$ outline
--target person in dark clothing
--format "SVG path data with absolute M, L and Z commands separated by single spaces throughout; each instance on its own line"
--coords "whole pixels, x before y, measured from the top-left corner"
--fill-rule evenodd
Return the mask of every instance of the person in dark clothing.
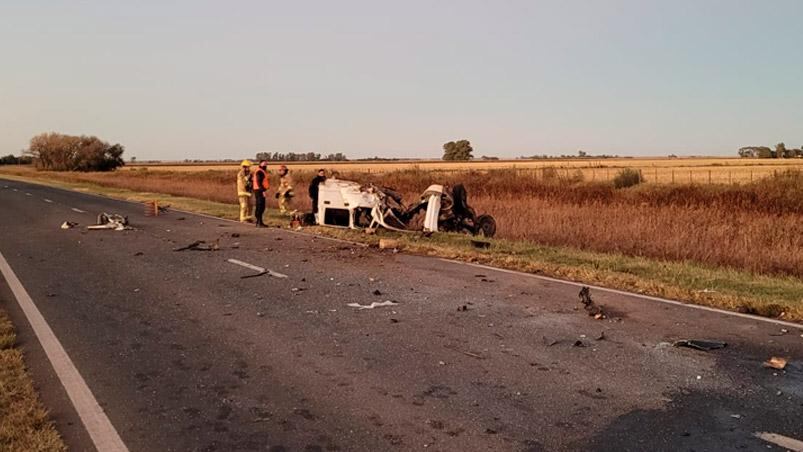
M 311 199 L 312 203 L 312 213 L 317 215 L 318 211 L 318 205 L 319 185 L 326 180 L 325 169 L 320 169 L 309 185 L 309 195 Z
M 269 188 L 269 180 L 267 170 L 267 161 L 263 160 L 260 161 L 258 169 L 253 174 L 253 189 L 255 197 L 255 205 L 256 227 L 264 227 L 266 226 L 263 221 L 263 216 L 266 206 L 266 199 Z

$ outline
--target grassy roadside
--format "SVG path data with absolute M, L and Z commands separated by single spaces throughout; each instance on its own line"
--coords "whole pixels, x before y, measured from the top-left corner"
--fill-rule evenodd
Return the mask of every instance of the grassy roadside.
M 367 235 L 359 231 L 319 227 L 311 227 L 304 230 L 311 233 L 375 245 L 381 236 L 397 238 L 407 252 L 480 263 L 508 269 L 517 270 L 704 305 L 796 321 L 803 321 L 803 280 L 792 277 L 766 276 L 720 267 L 710 267 L 688 262 L 668 262 L 652 259 L 615 254 L 584 251 L 566 247 L 541 246 L 525 242 L 495 239 L 490 250 L 480 250 L 472 247 L 469 237 L 457 234 L 436 234 L 428 238 L 419 235 L 380 231 L 378 235 Z M 138 192 L 106 187 L 94 184 L 57 182 L 0 173 L 0 178 L 21 180 L 75 190 L 100 194 L 119 199 L 138 201 L 157 199 L 176 208 L 231 219 L 237 218 L 238 209 L 236 205 L 162 194 Z M 288 220 L 271 209 L 266 216 L 266 222 L 275 227 L 288 227 Z
M 0 450 L 12 452 L 47 451 L 65 451 L 66 447 L 54 426 L 47 418 L 47 412 L 42 406 L 34 389 L 32 382 L 25 369 L 22 352 L 14 347 L 16 336 L 12 325 L 6 314 L 0 310 Z

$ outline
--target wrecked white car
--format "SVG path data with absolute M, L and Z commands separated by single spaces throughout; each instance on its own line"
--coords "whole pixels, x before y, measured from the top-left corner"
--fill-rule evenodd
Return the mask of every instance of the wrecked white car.
M 439 185 L 431 185 L 414 204 L 408 206 L 404 204 L 401 195 L 389 188 L 376 186 L 372 184 L 362 185 L 356 182 L 333 179 L 329 179 L 319 185 L 318 214 L 313 221 L 319 225 L 353 228 L 363 228 L 374 229 L 380 226 L 391 230 L 435 232 L 440 231 L 468 233 L 474 235 L 480 234 L 492 238 L 496 231 L 496 222 L 489 214 L 478 215 L 468 204 L 466 191 L 461 183 L 450 188 Z

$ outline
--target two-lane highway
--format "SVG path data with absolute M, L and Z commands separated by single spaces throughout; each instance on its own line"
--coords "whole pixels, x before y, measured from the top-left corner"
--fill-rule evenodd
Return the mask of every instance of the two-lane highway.
M 264 230 L 181 212 L 146 218 L 140 205 L 19 182 L 0 180 L 0 250 L 125 446 L 132 451 L 329 450 L 765 450 L 770 443 L 753 436 L 757 432 L 771 432 L 790 438 L 803 438 L 803 332 L 796 327 L 667 304 L 631 295 L 592 290 L 593 299 L 609 308 L 611 319 L 594 320 L 578 309 L 577 286 L 522 275 L 379 250 L 274 229 Z M 81 422 L 80 407 L 74 407 L 31 329 L 12 288 L 0 279 L 0 307 L 9 311 L 18 327 L 34 377 L 59 427 L 74 450 L 90 449 L 95 441 Z M 99 212 L 128 214 L 133 231 L 87 231 Z M 668 343 L 683 338 L 726 340 L 727 348 L 708 352 L 673 347 Z M 762 368 L 761 362 L 774 355 L 793 358 L 785 372 Z M 220 251 L 172 251 L 198 240 L 218 244 Z M 241 279 L 255 271 L 227 260 L 231 258 L 278 274 Z M 398 304 L 363 310 L 348 306 L 389 300 Z M 77 228 L 60 230 L 63 221 L 79 222 Z

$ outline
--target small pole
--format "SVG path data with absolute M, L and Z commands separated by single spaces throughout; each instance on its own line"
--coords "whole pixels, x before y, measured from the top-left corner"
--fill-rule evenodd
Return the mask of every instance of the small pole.
M 671 172 L 672 179 L 671 180 L 672 184 L 676 183 L 675 182 L 675 172 L 674 168 Z
M 711 170 L 708 170 L 708 180 L 709 186 L 712 182 L 711 173 Z

